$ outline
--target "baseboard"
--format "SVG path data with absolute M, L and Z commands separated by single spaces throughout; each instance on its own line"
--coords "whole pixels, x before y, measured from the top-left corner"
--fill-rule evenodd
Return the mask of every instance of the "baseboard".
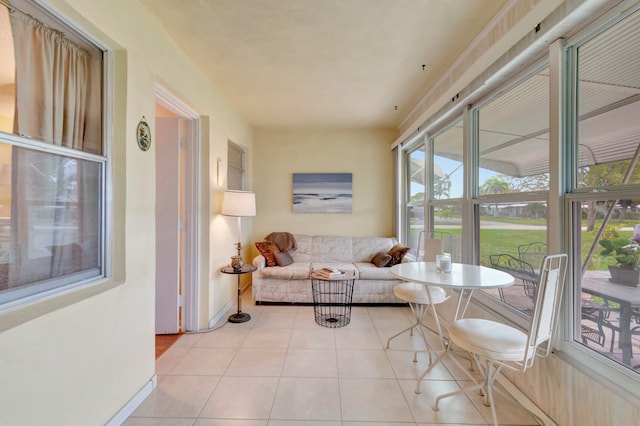
M 516 386 L 503 375 L 501 373 L 496 380 L 507 393 L 512 397 L 523 407 L 541 421 L 544 426 L 557 426 L 557 424 L 550 418 L 538 407 Z
M 157 376 L 154 374 L 147 384 L 130 400 L 126 404 L 105 426 L 119 426 L 123 424 L 135 410 L 151 393 L 157 387 Z
M 209 320 L 208 325 L 209 329 L 215 328 L 216 324 L 220 323 L 227 315 L 232 307 L 233 305 L 234 307 L 236 302 L 237 303 L 236 299 L 232 299 L 220 310 L 218 314 Z

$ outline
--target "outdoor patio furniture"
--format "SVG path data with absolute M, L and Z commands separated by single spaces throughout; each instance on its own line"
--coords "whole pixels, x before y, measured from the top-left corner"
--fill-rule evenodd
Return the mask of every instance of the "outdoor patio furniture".
M 640 288 L 622 285 L 609 281 L 609 274 L 603 271 L 587 271 L 582 280 L 581 287 L 583 292 L 603 299 L 618 305 L 619 307 L 614 307 L 607 303 L 610 317 L 606 317 L 606 312 L 602 313 L 602 324 L 613 331 L 612 337 L 611 352 L 615 346 L 615 332 L 617 332 L 619 340 L 618 345 L 622 350 L 622 362 L 627 365 L 631 365 L 632 352 L 632 336 L 640 334 L 640 328 L 632 327 L 632 320 L 635 326 L 635 312 L 640 306 Z M 619 315 L 615 318 L 611 317 L 614 312 Z
M 581 316 L 583 320 L 587 320 L 594 324 L 595 330 L 592 326 L 582 323 L 581 326 L 581 333 L 582 341 L 586 345 L 589 340 L 604 348 L 606 336 L 603 328 L 608 328 L 612 331 L 610 352 L 613 352 L 616 332 L 620 332 L 619 324 L 616 324 L 610 320 L 612 311 L 616 309 L 610 305 L 608 300 L 604 299 L 602 303 L 586 300 L 582 301 Z
M 496 254 L 494 255 L 490 255 L 490 263 L 491 267 L 508 273 L 512 275 L 523 283 L 523 289 L 526 295 L 530 297 L 535 297 L 535 291 L 538 278 L 533 266 L 527 262 L 519 259 L 509 254 Z M 498 289 L 501 301 L 505 301 L 504 293 L 502 289 Z
M 518 255 L 519 259 L 530 264 L 534 269 L 534 271 L 538 271 L 542 263 L 542 261 L 547 254 L 547 244 L 542 242 L 534 242 L 525 244 L 518 246 Z

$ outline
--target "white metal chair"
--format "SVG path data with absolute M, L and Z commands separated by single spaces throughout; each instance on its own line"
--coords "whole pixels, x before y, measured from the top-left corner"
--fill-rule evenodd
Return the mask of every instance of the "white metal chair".
M 481 395 L 485 395 L 485 404 L 490 406 L 494 425 L 498 425 L 494 404 L 493 389 L 506 396 L 509 395 L 492 386 L 503 367 L 522 373 L 532 366 L 536 356 L 545 357 L 549 355 L 553 346 L 562 291 L 564 285 L 567 263 L 567 254 L 545 256 L 541 266 L 535 303 L 530 322 L 528 333 L 502 323 L 484 319 L 470 318 L 455 320 L 449 330 L 450 343 L 448 350 L 454 346 L 470 354 L 485 378 L 481 384 L 470 374 L 462 368 L 475 384 L 457 391 L 437 396 L 433 410 L 438 411 L 439 400 L 450 396 L 479 389 Z M 452 357 L 455 362 L 460 364 Z
M 411 282 L 407 282 L 395 285 L 393 290 L 396 297 L 408 303 L 414 315 L 414 324 L 402 331 L 390 337 L 387 342 L 386 348 L 389 349 L 391 340 L 409 331 L 411 336 L 416 329 L 423 339 L 427 350 L 430 351 L 430 347 L 426 339 L 425 330 L 433 331 L 423 323 L 424 318 L 431 306 L 442 303 L 449 298 L 445 290 L 439 287 L 431 286 L 426 286 L 422 284 Z M 435 261 L 436 255 L 440 253 L 442 248 L 442 239 L 437 239 L 425 238 L 425 248 L 423 256 L 423 261 Z M 433 316 L 436 321 L 436 326 L 440 335 L 442 334 L 437 314 Z M 413 361 L 417 363 L 417 352 L 415 352 Z M 420 254 L 420 244 L 418 247 L 418 254 Z M 431 354 L 429 351 L 430 360 L 431 362 Z
M 431 306 L 442 303 L 450 298 L 442 287 L 428 286 L 413 282 L 404 282 L 394 286 L 393 290 L 396 297 L 407 302 L 412 310 L 414 317 L 414 323 L 409 327 L 390 337 L 387 342 L 386 348 L 389 349 L 391 340 L 407 332 L 412 336 L 415 329 L 418 332 L 424 341 L 427 351 L 431 351 L 425 333 L 426 330 L 435 332 L 423 323 L 424 318 Z M 434 316 L 438 333 L 441 330 L 437 314 Z M 417 350 L 414 354 L 413 362 L 417 362 Z

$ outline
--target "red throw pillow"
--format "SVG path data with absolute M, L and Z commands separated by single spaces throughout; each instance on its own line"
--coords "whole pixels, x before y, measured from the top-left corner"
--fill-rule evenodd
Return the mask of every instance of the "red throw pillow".
M 275 256 L 278 251 L 277 247 L 272 242 L 266 241 L 256 242 L 255 244 L 257 248 L 266 261 L 266 265 L 269 267 L 277 266 L 277 262 Z

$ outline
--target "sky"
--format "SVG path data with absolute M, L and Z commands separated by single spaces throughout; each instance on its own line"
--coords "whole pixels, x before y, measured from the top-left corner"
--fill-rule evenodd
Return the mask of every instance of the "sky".
M 341 194 L 352 194 L 352 173 L 293 173 L 293 193 L 296 194 L 322 193 Z
M 438 156 L 435 156 L 434 163 L 439 166 L 444 174 L 448 174 L 454 171 L 458 167 L 454 175 L 453 174 L 451 180 L 450 197 L 455 198 L 462 197 L 463 189 L 462 185 L 463 185 L 462 179 L 463 167 L 459 167 L 461 163 L 457 161 Z M 479 179 L 480 185 L 491 177 L 498 176 L 500 173 L 490 170 L 481 168 L 479 171 Z M 425 191 L 424 186 L 416 182 L 412 182 L 411 187 L 411 193 L 414 194 Z M 419 157 L 416 153 L 414 153 L 414 157 Z

